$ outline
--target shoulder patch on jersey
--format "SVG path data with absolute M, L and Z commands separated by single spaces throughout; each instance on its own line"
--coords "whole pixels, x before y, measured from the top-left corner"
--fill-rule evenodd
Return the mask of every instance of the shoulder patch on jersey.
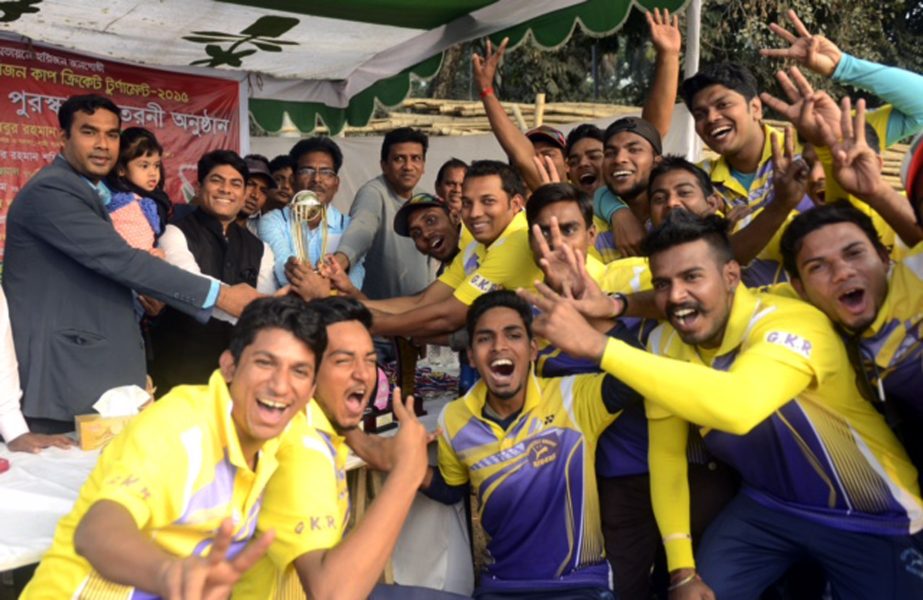
M 812 345 L 810 341 L 798 335 L 780 331 L 772 331 L 767 333 L 765 338 L 767 342 L 781 346 L 802 356 L 809 359 L 812 351 Z
M 500 286 L 495 284 L 489 280 L 478 274 L 475 274 L 472 278 L 470 282 L 474 287 L 485 293 L 498 289 L 500 289 Z

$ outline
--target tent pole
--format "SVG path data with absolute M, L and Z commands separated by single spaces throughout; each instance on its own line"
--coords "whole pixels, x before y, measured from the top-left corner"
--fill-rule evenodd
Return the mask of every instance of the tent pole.
M 701 15 L 701 0 L 691 0 L 686 11 L 686 40 L 684 77 L 691 77 L 699 70 L 700 50 Z M 685 135 L 685 152 L 687 159 L 695 161 L 701 155 L 701 142 L 694 129 L 694 121 L 684 106 L 682 110 Z

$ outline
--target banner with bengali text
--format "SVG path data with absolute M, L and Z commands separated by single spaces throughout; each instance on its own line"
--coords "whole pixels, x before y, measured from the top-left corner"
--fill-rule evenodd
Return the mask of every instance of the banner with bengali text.
M 60 130 L 56 114 L 60 104 L 72 95 L 94 93 L 108 96 L 120 107 L 123 127 L 145 127 L 154 133 L 165 150 L 164 159 L 166 190 L 174 203 L 187 203 L 195 193 L 196 163 L 201 155 L 215 149 L 240 150 L 239 82 L 231 80 L 177 73 L 86 57 L 78 54 L 8 41 L 0 41 L 0 189 L 0 258 L 5 240 L 5 217 L 10 204 L 29 178 L 52 160 L 60 150 Z

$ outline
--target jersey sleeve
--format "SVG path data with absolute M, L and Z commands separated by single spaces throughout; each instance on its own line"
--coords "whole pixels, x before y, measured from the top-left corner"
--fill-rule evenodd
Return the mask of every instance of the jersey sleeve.
M 180 434 L 179 439 L 165 439 L 164 433 L 180 421 L 166 422 L 156 405 L 137 416 L 103 451 L 98 464 L 99 486 L 94 500 L 108 500 L 118 503 L 129 512 L 139 529 L 166 525 L 178 518 L 177 508 L 182 506 L 185 494 L 184 484 L 198 473 L 187 473 L 190 468 L 186 450 L 201 452 L 201 430 L 193 427 Z M 157 448 L 157 460 L 150 460 L 152 448 Z M 178 417 L 174 411 L 171 418 Z
M 457 486 L 469 482 L 469 475 L 467 467 L 460 461 L 451 443 L 450 430 L 446 422 L 452 418 L 448 411 L 452 408 L 451 404 L 444 407 L 439 418 L 439 424 L 443 434 L 438 436 L 437 458 L 438 468 L 442 475 L 444 481 L 451 486 Z
M 312 551 L 330 549 L 340 541 L 345 525 L 338 497 L 337 472 L 334 455 L 328 443 L 315 432 L 306 427 L 303 434 L 286 441 L 277 454 L 279 465 L 266 487 L 258 521 L 259 531 L 275 530 L 275 538 L 268 552 L 270 558 L 280 570 L 285 570 L 297 557 Z
M 539 279 L 542 273 L 534 263 L 529 244 L 527 230 L 523 229 L 512 233 L 504 239 L 502 244 L 489 249 L 479 268 L 456 287 L 454 296 L 468 307 L 478 296 L 491 291 L 501 289 L 514 290 L 518 287 L 531 287 L 533 279 Z
M 690 498 L 687 474 L 688 467 L 686 448 L 689 428 L 687 422 L 677 417 L 653 418 L 648 413 L 649 441 L 649 458 L 652 508 L 666 551 L 669 571 L 684 568 L 694 568 L 690 521 Z
M 593 434 L 598 437 L 606 427 L 614 421 L 620 413 L 618 410 L 610 413 L 603 396 L 604 383 L 607 378 L 607 374 L 586 374 L 565 377 L 560 380 L 561 390 L 566 408 L 570 403 L 568 399 L 572 399 L 572 406 L 577 423 L 584 432 Z
M 464 252 L 460 251 L 456 255 L 447 269 L 438 277 L 438 281 L 444 283 L 454 290 L 465 281 L 464 262 Z

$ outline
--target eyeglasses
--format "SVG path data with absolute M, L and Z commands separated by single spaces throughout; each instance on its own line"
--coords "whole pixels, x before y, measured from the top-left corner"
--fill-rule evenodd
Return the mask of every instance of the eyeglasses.
M 336 173 L 333 169 L 327 168 L 322 168 L 318 169 L 311 167 L 305 167 L 297 169 L 296 174 L 298 177 L 309 178 L 316 177 L 319 179 L 331 179 L 336 177 Z

